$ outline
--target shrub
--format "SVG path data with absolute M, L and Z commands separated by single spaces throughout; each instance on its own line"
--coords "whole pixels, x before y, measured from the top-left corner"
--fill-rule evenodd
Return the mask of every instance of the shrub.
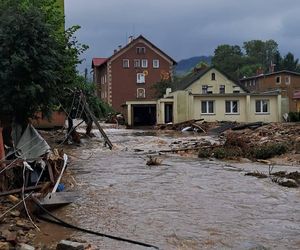
M 235 158 L 239 157 L 243 155 L 243 153 L 240 147 L 219 147 L 214 149 L 213 152 L 214 157 L 218 159 L 224 159 Z
M 300 120 L 300 112 L 289 112 L 289 118 L 290 122 L 299 122 Z
M 277 143 L 275 144 L 267 144 L 256 147 L 252 149 L 251 149 L 249 153 L 250 157 L 257 159 L 267 159 L 277 155 L 280 155 L 286 153 L 288 149 L 287 145 L 282 143 Z
M 209 158 L 211 155 L 212 154 L 211 149 L 207 148 L 201 148 L 198 152 L 198 157 L 201 158 Z

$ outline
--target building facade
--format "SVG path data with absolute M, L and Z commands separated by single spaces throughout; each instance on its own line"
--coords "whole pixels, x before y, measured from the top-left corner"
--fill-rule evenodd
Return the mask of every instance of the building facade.
M 135 39 L 131 37 L 125 47 L 120 46 L 110 58 L 93 58 L 92 64 L 93 72 L 93 80 L 97 87 L 97 94 L 101 99 L 113 107 L 116 111 L 123 112 L 126 101 L 135 101 L 142 100 L 147 101 L 155 99 L 155 93 L 153 87 L 154 84 L 162 80 L 167 80 L 173 78 L 173 68 L 176 63 L 174 60 L 141 35 Z M 145 112 L 155 112 L 154 110 L 150 111 L 152 106 L 146 104 L 143 106 L 136 107 L 136 112 L 140 112 L 141 116 Z
M 203 119 L 208 122 L 223 121 L 250 122 L 256 122 L 260 121 L 267 122 L 277 122 L 281 121 L 281 95 L 278 93 L 257 94 L 248 92 L 243 86 L 229 78 L 228 76 L 214 67 L 210 67 L 198 71 L 184 78 L 176 87 L 173 91 L 169 89 L 163 98 L 159 99 L 152 103 L 157 108 L 156 124 L 164 124 L 169 122 L 178 123 L 194 119 Z M 135 114 L 132 105 L 137 105 L 139 102 L 127 102 L 128 114 L 128 124 L 135 126 Z
M 294 97 L 297 92 L 300 92 L 300 73 L 285 70 L 266 74 L 261 74 L 256 76 L 240 79 L 240 83 L 252 93 L 259 93 L 277 91 L 281 91 L 282 99 L 287 100 L 282 103 L 282 108 L 284 113 L 291 112 L 296 112 L 298 108 L 297 106 L 297 102 Z

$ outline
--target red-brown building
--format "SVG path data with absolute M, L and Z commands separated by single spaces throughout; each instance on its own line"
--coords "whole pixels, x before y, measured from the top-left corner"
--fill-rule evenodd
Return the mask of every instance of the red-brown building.
M 119 47 L 110 58 L 93 58 L 92 64 L 93 72 L 93 78 L 94 82 L 97 86 L 97 93 L 100 98 L 113 107 L 116 111 L 123 112 L 126 101 L 143 100 L 143 101 L 152 100 L 156 97 L 152 85 L 164 79 L 172 78 L 173 74 L 173 68 L 176 63 L 173 59 L 141 35 L 136 38 L 130 37 L 127 45 L 123 47 L 119 46 Z M 142 107 L 141 112 L 145 112 L 148 107 Z
M 283 107 L 283 111 L 290 112 L 288 111 L 295 112 L 299 111 L 299 103 L 297 106 L 298 98 L 297 92 L 300 92 L 300 73 L 285 70 L 275 72 L 266 74 L 260 74 L 256 76 L 240 79 L 240 83 L 247 89 L 251 92 L 255 92 L 257 93 L 274 91 L 278 90 L 281 91 L 282 97 L 287 99 L 286 107 L 287 108 Z

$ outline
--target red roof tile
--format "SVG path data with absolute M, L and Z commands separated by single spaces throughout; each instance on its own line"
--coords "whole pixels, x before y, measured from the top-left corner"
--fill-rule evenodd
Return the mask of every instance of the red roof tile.
M 93 58 L 92 61 L 92 66 L 98 67 L 105 63 L 108 59 L 109 58 Z

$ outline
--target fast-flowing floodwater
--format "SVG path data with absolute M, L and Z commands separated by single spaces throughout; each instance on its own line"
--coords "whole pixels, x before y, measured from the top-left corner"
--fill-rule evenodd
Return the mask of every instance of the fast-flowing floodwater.
M 103 142 L 99 137 L 86 141 L 84 146 L 76 150 L 77 157 L 82 159 L 75 159 L 69 168 L 74 172 L 81 198 L 64 210 L 70 220 L 80 226 L 100 232 L 141 241 L 155 245 L 162 249 L 264 249 L 263 246 L 268 249 L 300 249 L 300 190 L 286 188 L 275 184 L 268 179 L 257 179 L 253 177 L 244 176 L 245 172 L 257 170 L 267 172 L 268 166 L 249 163 L 228 165 L 224 162 L 203 160 L 193 157 L 188 158 L 172 154 L 159 155 L 163 160 L 163 166 L 146 166 L 147 152 L 151 150 L 166 149 L 173 140 L 187 140 L 184 134 L 111 129 L 106 131 L 116 148 L 111 151 L 103 147 Z M 76 232 L 73 236 L 83 238 L 102 249 L 148 249 L 146 248 L 95 236 Z M 275 166 L 274 171 L 284 170 L 295 171 L 300 167 Z

